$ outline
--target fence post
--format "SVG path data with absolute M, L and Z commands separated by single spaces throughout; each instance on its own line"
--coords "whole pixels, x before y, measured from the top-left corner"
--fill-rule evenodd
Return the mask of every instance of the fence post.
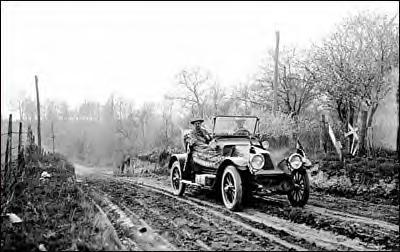
M 19 140 L 18 145 L 18 155 L 21 151 L 21 147 L 22 137 L 22 122 L 20 122 L 19 125 L 19 137 L 18 142 Z
M 8 131 L 6 148 L 5 159 L 5 168 L 4 179 L 3 183 L 6 184 L 5 180 L 6 182 L 7 180 L 9 171 L 11 162 L 10 162 L 12 154 L 11 152 L 12 150 L 11 133 L 12 135 L 12 114 L 10 114 L 9 117 L 9 122 Z
M 19 129 L 18 150 L 18 154 L 17 158 L 18 162 L 18 173 L 20 173 L 23 168 L 24 164 L 24 150 L 22 146 L 22 122 L 20 122 L 19 125 Z
M 9 157 L 8 159 L 9 153 L 9 140 L 7 136 L 6 148 L 5 157 L 5 178 L 8 171 L 8 161 Z
M 9 158 L 8 163 L 9 161 L 9 166 L 10 168 L 12 157 L 12 114 L 10 114 L 9 117 L 9 124 L 8 131 L 9 147 Z

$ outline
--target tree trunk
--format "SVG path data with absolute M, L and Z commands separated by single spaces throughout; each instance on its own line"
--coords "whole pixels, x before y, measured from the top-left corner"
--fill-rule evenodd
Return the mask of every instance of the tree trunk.
M 326 119 L 325 114 L 321 115 L 320 136 L 320 147 L 321 151 L 323 151 L 326 155 L 329 150 L 328 148 L 329 144 L 329 134 Z
M 361 113 L 361 121 L 360 138 L 360 143 L 359 156 L 363 156 L 366 152 L 366 133 L 367 127 L 366 129 L 367 121 L 368 112 L 364 110 L 362 110 Z
M 354 128 L 355 128 L 354 121 L 354 107 L 351 105 L 350 104 L 348 111 L 347 122 Z M 348 143 L 348 149 L 349 153 L 351 151 L 351 147 L 353 140 L 353 135 L 349 135 L 347 143 Z M 349 125 L 345 125 L 345 129 L 347 129 L 343 132 L 347 132 L 348 126 Z
M 367 128 L 367 150 L 368 154 L 369 154 L 373 153 L 372 132 L 372 127 L 373 117 L 378 108 L 378 104 L 376 104 L 371 107 L 369 117 L 368 117 L 366 126 Z

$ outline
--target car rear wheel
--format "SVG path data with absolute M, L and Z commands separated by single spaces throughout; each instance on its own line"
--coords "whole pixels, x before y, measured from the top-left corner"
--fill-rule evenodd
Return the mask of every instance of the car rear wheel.
M 227 166 L 224 170 L 221 181 L 221 192 L 223 201 L 226 208 L 233 211 L 239 210 L 242 206 L 243 189 L 242 184 L 242 180 L 240 174 L 234 166 Z
M 288 194 L 288 198 L 292 206 L 297 207 L 303 207 L 307 203 L 309 196 L 310 189 L 310 185 L 308 175 L 306 171 L 304 170 L 294 170 L 292 173 L 292 177 L 294 185 L 294 188 Z
M 179 161 L 175 161 L 172 166 L 171 169 L 171 175 L 170 175 L 172 190 L 174 195 L 177 195 L 180 196 L 184 194 L 186 184 L 182 183 L 182 173 L 180 167 Z

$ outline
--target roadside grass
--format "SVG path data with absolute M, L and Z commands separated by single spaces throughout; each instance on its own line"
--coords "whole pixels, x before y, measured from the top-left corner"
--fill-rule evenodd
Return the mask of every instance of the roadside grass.
M 15 188 L 15 196 L 8 206 L 7 213 L 13 213 L 22 219 L 22 223 L 11 223 L 6 216 L 2 216 L 1 235 L 1 247 L 5 250 L 15 250 L 30 251 L 44 248 L 51 251 L 68 250 L 119 250 L 123 249 L 113 228 L 103 213 L 92 203 L 90 198 L 80 188 L 76 181 L 73 165 L 60 155 L 47 154 L 41 157 L 37 156 L 29 156 L 22 175 Z M 50 178 L 44 178 L 40 175 L 44 172 L 50 174 Z

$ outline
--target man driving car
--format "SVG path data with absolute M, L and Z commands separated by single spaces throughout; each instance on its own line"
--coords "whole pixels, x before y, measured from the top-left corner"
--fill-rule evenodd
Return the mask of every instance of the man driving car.
M 250 133 L 247 128 L 244 127 L 244 124 L 246 120 L 240 118 L 235 121 L 236 123 L 236 129 L 234 131 L 234 135 L 242 135 L 246 136 L 250 134 Z

